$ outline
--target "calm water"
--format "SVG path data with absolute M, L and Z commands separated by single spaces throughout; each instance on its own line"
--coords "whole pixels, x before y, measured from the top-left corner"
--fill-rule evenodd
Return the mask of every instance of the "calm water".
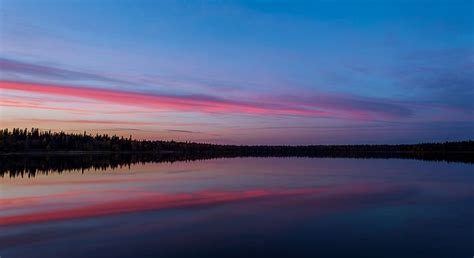
M 0 254 L 1 258 L 27 257 L 296 257 L 472 257 L 474 253 L 474 165 L 410 160 L 287 158 L 242 158 L 161 164 L 145 164 L 107 171 L 91 171 L 44 175 L 33 178 L 0 178 Z

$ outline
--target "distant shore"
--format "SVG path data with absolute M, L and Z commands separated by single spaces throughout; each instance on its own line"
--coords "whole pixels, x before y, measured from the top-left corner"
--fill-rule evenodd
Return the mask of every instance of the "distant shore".
M 0 155 L 8 156 L 9 155 L 94 155 L 117 154 L 178 154 L 179 156 L 180 152 L 178 151 L 166 151 L 168 150 L 160 151 L 80 151 L 72 150 L 70 151 L 40 151 L 4 152 L 0 152 Z M 398 151 L 370 150 L 352 150 L 349 152 L 356 153 L 372 153 L 391 154 L 389 153 L 398 154 L 421 153 L 421 152 L 414 151 L 408 150 L 404 151 L 402 150 Z M 455 154 L 474 154 L 474 151 L 443 151 L 422 151 L 422 153 L 427 153 L 440 154 L 444 153 Z
M 79 134 L 61 132 L 41 131 L 37 128 L 27 129 L 15 128 L 11 130 L 5 129 L 0 130 L 0 153 L 15 153 L 22 154 L 45 153 L 62 155 L 88 153 L 86 154 L 117 153 L 175 153 L 199 155 L 278 155 L 298 156 L 327 154 L 358 153 L 362 152 L 385 153 L 467 153 L 474 152 L 474 141 L 469 140 L 465 141 L 433 143 L 405 144 L 365 144 L 343 145 L 299 145 L 295 146 L 287 145 L 233 145 L 152 140 L 134 140 L 131 135 L 127 138 L 114 135 L 102 134 L 91 135 L 86 132 Z
M 11 152 L 0 152 L 0 155 L 6 156 L 11 155 L 93 155 L 116 154 L 143 154 L 147 153 L 151 154 L 155 153 L 166 154 L 176 153 L 173 151 L 119 151 L 82 151 L 84 150 L 79 151 L 75 150 L 67 151 L 61 150 L 63 151 L 33 151 Z
M 34 128 L 30 130 L 16 129 L 10 131 L 6 129 L 0 130 L 0 176 L 7 174 L 11 176 L 27 174 L 31 176 L 37 173 L 48 173 L 52 171 L 65 171 L 71 169 L 83 169 L 96 168 L 101 169 L 148 162 L 169 162 L 227 158 L 248 157 L 288 157 L 311 158 L 343 158 L 366 159 L 409 159 L 431 161 L 453 162 L 474 164 L 474 141 L 445 142 L 440 143 L 400 144 L 391 145 L 387 144 L 365 145 L 302 145 L 298 146 L 280 145 L 225 145 L 189 142 L 138 140 L 123 137 L 104 135 L 72 134 L 49 132 L 41 132 Z

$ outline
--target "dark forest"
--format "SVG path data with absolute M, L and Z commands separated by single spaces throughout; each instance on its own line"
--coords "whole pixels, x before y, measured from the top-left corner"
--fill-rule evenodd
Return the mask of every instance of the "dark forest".
M 110 136 L 106 134 L 93 136 L 86 133 L 78 134 L 71 134 L 62 132 L 41 131 L 35 127 L 30 130 L 24 129 L 0 130 L 0 176 L 4 176 L 7 172 L 10 176 L 33 176 L 38 173 L 61 172 L 66 170 L 103 169 L 147 162 L 169 162 L 189 160 L 241 157 L 306 157 L 361 158 L 391 158 L 414 159 L 453 162 L 474 163 L 474 141 L 388 145 L 337 145 L 269 146 L 223 145 L 187 142 L 138 140 L 115 136 Z

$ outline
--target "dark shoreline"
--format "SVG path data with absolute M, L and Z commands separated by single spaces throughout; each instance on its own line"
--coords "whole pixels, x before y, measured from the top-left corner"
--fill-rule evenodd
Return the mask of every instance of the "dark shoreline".
M 22 156 L 20 155 L 29 156 L 33 156 L 38 155 L 36 156 L 53 155 L 95 155 L 118 154 L 151 154 L 155 153 L 166 154 L 175 153 L 172 151 L 162 151 L 158 152 L 150 151 L 32 151 L 28 152 L 0 152 L 0 156 Z
M 11 177 L 19 175 L 33 176 L 40 173 L 58 172 L 81 169 L 104 169 L 139 163 L 188 161 L 209 159 L 245 157 L 297 157 L 320 158 L 400 159 L 411 159 L 431 161 L 456 162 L 474 164 L 474 141 L 469 140 L 465 141 L 434 143 L 404 144 L 390 145 L 386 144 L 330 145 L 301 145 L 297 146 L 281 145 L 225 145 L 188 142 L 137 140 L 123 137 L 104 135 L 72 134 L 61 132 L 41 132 L 36 127 L 30 130 L 14 128 L 11 132 L 7 129 L 0 130 L 0 178 L 7 174 Z
M 175 153 L 179 154 L 179 151 L 31 151 L 29 152 L 0 152 L 0 155 L 6 156 L 11 155 L 91 155 L 114 154 L 171 154 Z M 422 152 L 410 151 L 367 151 L 359 150 L 361 151 L 353 150 L 352 149 L 351 153 L 373 153 L 396 154 L 403 154 L 420 153 Z M 474 154 L 474 151 L 424 151 L 421 153 L 449 154 Z

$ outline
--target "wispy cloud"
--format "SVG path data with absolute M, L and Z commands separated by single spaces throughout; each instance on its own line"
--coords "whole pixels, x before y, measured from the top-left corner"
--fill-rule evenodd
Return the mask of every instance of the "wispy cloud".
M 389 78 L 395 81 L 401 89 L 407 89 L 417 93 L 416 97 L 418 102 L 428 103 L 432 105 L 442 105 L 448 108 L 457 109 L 457 111 L 472 113 L 474 109 L 473 101 L 474 97 L 474 76 L 472 76 L 474 69 L 474 51 L 470 48 L 452 48 L 450 49 L 444 49 L 424 50 L 414 51 L 400 58 L 402 60 L 393 67 L 384 68 L 384 74 Z
M 196 134 L 196 133 L 199 134 L 202 132 L 199 132 L 187 130 L 171 129 L 166 130 L 169 132 L 187 133 Z
M 340 114 L 341 117 L 346 118 L 360 119 L 364 120 L 380 118 L 384 119 L 405 118 L 414 115 L 414 110 L 413 110 L 403 103 L 388 99 L 362 97 L 350 95 L 318 93 L 311 96 L 289 96 L 267 97 L 261 97 L 262 101 L 282 103 L 289 105 L 298 105 L 304 107 L 315 108 L 323 110 L 330 110 L 335 114 Z
M 57 123 L 78 124 L 113 124 L 134 125 L 156 125 L 160 123 L 150 122 L 131 121 L 125 120 L 120 120 L 122 121 L 114 120 L 71 120 L 65 119 L 67 120 L 53 119 L 30 119 L 27 121 L 42 122 L 52 123 L 51 122 Z
M 281 105 L 277 104 L 231 100 L 201 95 L 192 95 L 182 96 L 145 94 L 141 93 L 88 88 L 62 86 L 54 85 L 23 83 L 19 82 L 1 81 L 0 88 L 7 90 L 13 90 L 34 93 L 57 95 L 69 97 L 78 97 L 107 103 L 111 103 L 123 105 L 138 106 L 159 110 L 166 110 L 188 112 L 229 113 L 243 113 L 267 115 L 294 115 L 318 117 L 331 117 L 331 112 L 313 109 L 294 106 Z
M 152 92 L 158 89 L 168 89 L 176 91 L 183 91 L 188 92 L 199 91 L 212 92 L 219 88 L 219 91 L 232 92 L 236 91 L 238 87 L 229 82 L 220 81 L 192 76 L 180 76 L 176 78 L 172 76 L 160 76 L 155 74 L 139 75 L 120 74 L 118 75 L 105 75 L 98 73 L 70 69 L 66 69 L 56 65 L 22 61 L 9 58 L 0 57 L 0 70 L 2 70 L 1 78 L 4 80 L 17 80 L 17 78 L 28 78 L 29 81 L 41 83 L 48 83 L 52 81 L 60 83 L 76 83 L 80 81 L 101 85 L 105 88 L 109 85 L 117 86 L 117 84 L 124 88 L 130 88 L 139 89 L 143 92 Z
M 205 95 L 180 95 L 148 94 L 137 92 L 67 86 L 6 81 L 0 81 L 0 88 L 7 90 L 20 91 L 24 92 L 86 99 L 100 102 L 133 107 L 142 107 L 157 111 L 201 112 L 217 114 L 240 113 L 258 115 L 278 115 L 349 119 L 362 120 L 381 119 L 395 119 L 413 116 L 414 111 L 402 104 L 395 101 L 346 95 L 333 95 L 323 94 L 306 97 L 284 96 L 271 96 L 252 98 L 248 100 L 233 100 Z
M 128 83 L 130 82 L 115 79 L 105 76 L 92 73 L 77 71 L 49 66 L 19 61 L 0 57 L 0 69 L 4 73 L 10 73 L 33 76 L 41 78 L 54 79 L 69 81 L 88 80 L 99 81 L 111 83 Z
M 38 123 L 49 123 L 47 124 L 53 123 L 76 124 L 86 124 L 95 125 L 99 124 L 106 125 L 129 125 L 144 126 L 148 125 L 155 126 L 196 126 L 206 124 L 204 123 L 192 122 L 186 123 L 188 122 L 179 123 L 181 122 L 158 122 L 148 121 L 150 122 L 142 121 L 118 120 L 103 120 L 81 119 L 49 119 L 32 118 L 28 119 L 23 119 L 23 121 Z M 131 130 L 133 129 L 127 128 L 115 128 L 122 130 Z M 139 130 L 138 128 L 133 130 Z M 179 129 L 174 131 L 180 131 Z

